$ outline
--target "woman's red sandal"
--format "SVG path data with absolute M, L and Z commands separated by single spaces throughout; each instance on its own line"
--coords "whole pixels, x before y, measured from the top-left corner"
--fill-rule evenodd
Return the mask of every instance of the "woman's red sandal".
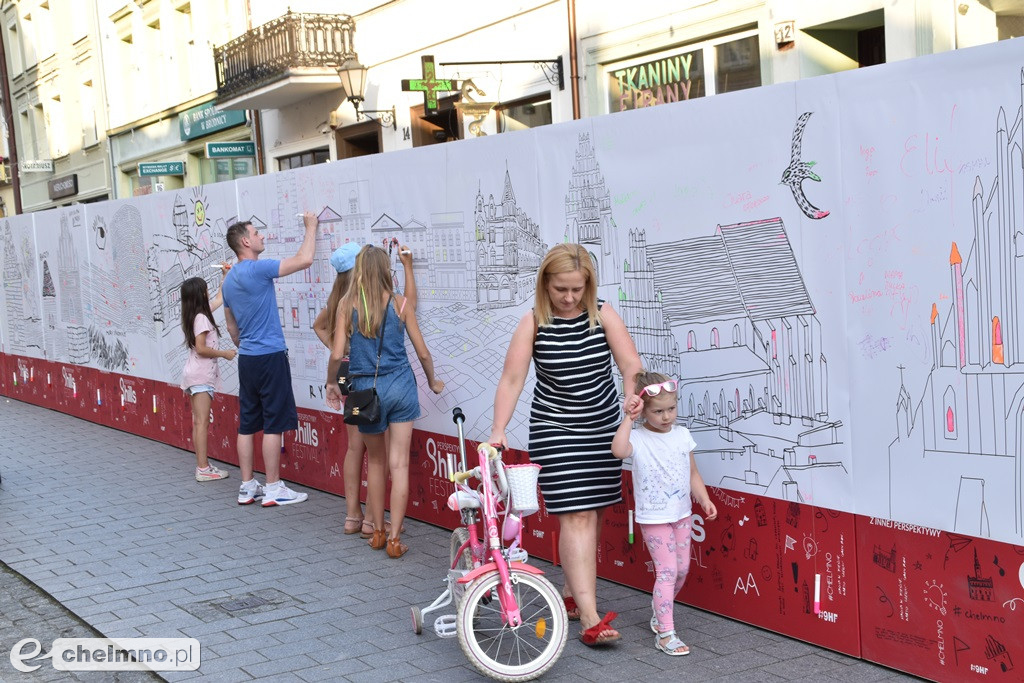
M 580 613 L 579 608 L 572 596 L 562 596 L 567 614 L 567 619 L 570 621 L 579 621 L 580 617 Z
M 618 641 L 622 636 L 611 626 L 611 622 L 617 617 L 617 612 L 608 612 L 602 620 L 597 624 L 581 632 L 580 639 L 586 646 L 593 647 Z

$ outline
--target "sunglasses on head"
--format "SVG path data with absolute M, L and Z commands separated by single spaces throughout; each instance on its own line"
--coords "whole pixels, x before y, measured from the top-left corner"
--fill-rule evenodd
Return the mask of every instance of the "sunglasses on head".
M 638 393 L 642 398 L 645 394 L 649 396 L 656 396 L 663 391 L 675 393 L 677 389 L 677 380 L 669 380 L 664 382 L 649 385 L 645 387 Z

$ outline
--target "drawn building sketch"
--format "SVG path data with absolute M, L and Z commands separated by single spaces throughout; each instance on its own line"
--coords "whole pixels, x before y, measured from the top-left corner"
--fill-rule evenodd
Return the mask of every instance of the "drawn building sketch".
M 1011 534 L 1024 539 L 1024 326 L 1024 230 L 1019 205 L 1024 170 L 1020 161 L 1024 138 L 1024 106 L 1018 108 L 1011 127 L 1003 107 L 997 112 L 995 130 L 995 174 L 987 189 L 977 175 L 972 192 L 973 238 L 964 260 L 955 241 L 949 254 L 949 303 L 942 311 L 933 303 L 930 317 L 932 366 L 916 404 L 902 380 L 895 405 L 896 437 L 889 445 L 889 502 L 891 519 L 918 519 L 920 495 L 913 495 L 922 482 L 928 482 L 928 497 L 957 503 L 946 507 L 949 515 L 942 528 L 986 538 Z
M 83 293 L 87 290 L 83 285 L 83 279 L 87 273 L 80 265 L 80 258 L 86 258 L 86 253 L 79 254 L 72 235 L 80 234 L 84 225 L 84 216 L 81 211 L 72 209 L 61 214 L 57 264 L 59 290 L 57 294 L 67 362 L 75 364 L 87 364 L 90 359 L 90 346 Z M 66 357 L 58 354 L 56 358 Z
M 598 273 L 598 281 L 602 286 L 621 283 L 622 261 L 619 255 L 619 241 L 611 206 L 611 197 L 600 169 L 589 133 L 579 135 L 575 158 L 565 199 L 566 226 L 565 241 L 582 244 L 592 254 Z
M 153 322 L 161 326 L 165 367 L 177 374 L 184 365 L 188 354 L 181 332 L 180 309 L 180 287 L 184 281 L 193 277 L 205 279 L 211 298 L 219 290 L 223 279 L 223 271 L 216 267 L 223 262 L 233 260 L 233 254 L 226 244 L 225 236 L 228 225 L 235 221 L 236 205 L 219 206 L 202 185 L 174 193 L 169 225 L 165 225 L 153 235 L 153 241 L 147 252 L 147 266 L 149 278 Z M 227 379 L 235 375 L 235 364 L 221 363 L 221 372 Z M 221 348 L 230 348 L 231 342 L 223 331 L 220 337 Z
M 541 239 L 539 226 L 517 203 L 510 176 L 506 169 L 501 202 L 496 204 L 493 193 L 485 200 L 480 189 L 475 200 L 474 223 L 476 230 L 476 249 L 478 305 L 488 308 L 516 306 L 530 299 L 534 293 L 537 273 L 541 261 L 548 250 L 548 245 Z
M 36 349 L 35 353 L 41 356 L 44 351 L 41 306 L 35 280 L 36 266 L 36 251 L 31 236 L 31 231 L 13 230 L 10 221 L 3 221 L 4 260 L 3 268 L 4 278 L 3 286 L 6 317 L 8 327 L 5 342 L 14 353 L 30 353 L 30 349 Z
M 648 246 L 642 232 L 631 234 L 631 264 L 650 264 L 635 272 L 638 277 L 654 281 L 646 290 L 655 293 L 665 320 L 685 346 L 679 357 L 679 416 L 699 444 L 695 453 L 706 481 L 726 488 L 788 500 L 844 507 L 837 501 L 814 500 L 814 488 L 837 495 L 849 488 L 849 474 L 839 433 L 842 423 L 829 417 L 827 360 L 821 345 L 820 325 L 780 217 L 717 227 L 714 235 L 690 238 Z M 631 334 L 652 358 L 644 363 L 666 363 L 660 337 L 637 325 L 633 314 Z

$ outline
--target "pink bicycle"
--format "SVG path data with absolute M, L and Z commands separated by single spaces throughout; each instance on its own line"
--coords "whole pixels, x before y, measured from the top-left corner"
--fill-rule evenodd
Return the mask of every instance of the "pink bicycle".
M 567 615 L 561 595 L 543 575 L 542 571 L 525 563 L 529 556 L 522 548 L 522 518 L 538 510 L 537 487 L 538 465 L 504 465 L 499 451 L 485 442 L 477 448 L 478 465 L 467 470 L 463 424 L 465 417 L 460 408 L 454 408 L 453 419 L 458 428 L 459 456 L 448 453 L 449 480 L 456 485 L 447 507 L 460 513 L 463 526 L 453 530 L 450 543 L 450 562 L 445 591 L 427 608 L 412 607 L 414 632 L 421 634 L 424 615 L 456 602 L 456 613 L 436 617 L 434 627 L 438 637 L 457 637 L 466 656 L 481 673 L 500 681 L 527 681 L 542 675 L 554 665 L 564 648 L 567 635 Z M 475 489 L 466 484 L 471 478 L 480 481 Z

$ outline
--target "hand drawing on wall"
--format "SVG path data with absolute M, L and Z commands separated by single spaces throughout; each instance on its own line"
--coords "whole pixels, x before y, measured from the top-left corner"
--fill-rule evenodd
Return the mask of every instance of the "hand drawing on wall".
M 931 369 L 916 403 L 901 379 L 896 405 L 897 436 L 889 445 L 889 516 L 895 519 L 914 519 L 918 499 L 909 489 L 925 479 L 934 483 L 930 494 L 951 502 L 945 528 L 974 536 L 989 537 L 1011 534 L 1024 539 L 1024 297 L 1024 228 L 1019 211 L 1005 209 L 1019 202 L 1022 179 L 1021 149 L 1024 145 L 1024 99 L 1012 126 L 1008 126 L 1004 108 L 998 110 L 995 132 L 997 171 L 986 190 L 980 176 L 976 176 L 972 193 L 973 237 L 964 260 L 956 242 L 952 243 L 949 256 L 948 304 L 941 312 L 936 304 L 931 304 Z
M 822 179 L 810 169 L 817 163 L 815 161 L 805 162 L 802 158 L 802 144 L 804 131 L 808 121 L 813 112 L 804 112 L 798 119 L 793 133 L 791 145 L 791 159 L 789 165 L 784 171 L 780 183 L 788 186 L 792 192 L 795 200 L 800 209 L 809 219 L 824 219 L 830 212 L 816 208 L 807 198 L 802 184 L 804 180 L 809 179 L 819 183 Z

